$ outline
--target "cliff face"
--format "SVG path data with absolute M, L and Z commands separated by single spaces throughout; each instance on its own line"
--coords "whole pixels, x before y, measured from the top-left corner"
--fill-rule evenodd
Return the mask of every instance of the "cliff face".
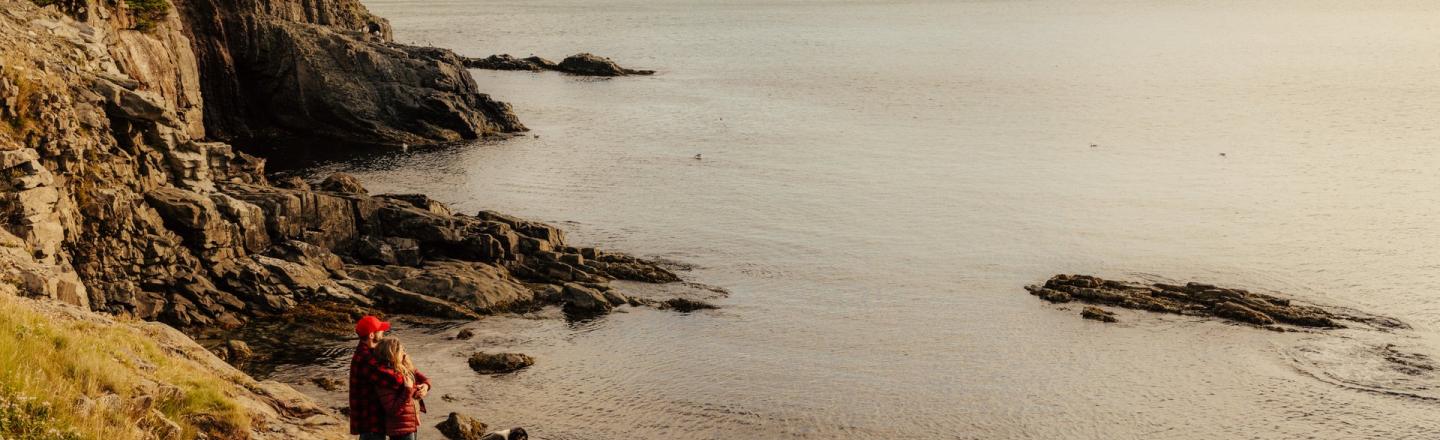
M 468 139 L 489 134 L 524 130 L 507 105 L 480 93 L 458 57 L 446 50 L 408 46 L 391 42 L 388 22 L 371 14 L 356 0 L 190 0 L 178 3 L 185 32 L 192 42 L 202 76 L 206 126 L 212 138 L 240 141 L 292 138 L 339 140 L 358 143 L 417 144 Z
M 543 303 L 563 303 L 569 310 L 598 313 L 620 304 L 656 304 L 627 298 L 607 286 L 611 279 L 670 282 L 677 276 L 652 262 L 568 246 L 558 228 L 488 212 L 464 215 L 422 195 L 369 195 L 355 179 L 340 175 L 314 185 L 293 179 L 274 186 L 264 176 L 264 162 L 213 138 L 314 137 L 370 143 L 444 141 L 521 128 L 505 105 L 483 96 L 450 52 L 389 43 L 387 24 L 348 0 L 0 0 L 0 298 L 17 295 L 70 305 L 68 319 L 99 320 L 107 328 L 123 325 L 89 314 L 89 310 L 159 321 L 190 331 L 239 327 L 252 320 L 296 315 L 300 304 L 327 303 L 341 307 L 459 318 Z M 250 416 L 272 424 L 255 426 L 249 436 L 339 437 L 339 428 L 322 419 L 331 415 L 284 389 L 231 377 L 242 389 L 231 393 L 254 404 Z M 198 363 L 219 362 L 180 335 L 146 331 L 147 336 Z M 211 365 L 208 372 L 227 378 L 236 372 Z
M 674 281 L 676 276 L 650 262 L 567 246 L 559 229 L 493 213 L 461 215 L 421 195 L 369 195 L 353 179 L 335 178 L 313 191 L 305 181 L 270 186 L 263 173 L 263 161 L 202 137 L 212 127 L 281 132 L 314 124 L 322 137 L 331 130 L 371 142 L 456 138 L 501 128 L 484 115 L 490 106 L 447 51 L 396 46 L 382 41 L 387 26 L 351 0 L 187 1 L 161 12 L 133 10 L 108 0 L 76 0 L 43 9 L 25 0 L 0 0 L 0 113 L 1 219 L 0 246 L 13 263 L 2 276 L 26 293 L 97 310 L 168 322 L 186 328 L 236 327 L 251 317 L 278 315 L 303 302 L 326 301 L 456 318 L 542 302 L 580 303 L 599 311 L 629 300 L 604 293 L 608 279 Z M 234 117 L 223 103 L 238 96 L 296 101 L 292 109 L 265 110 L 266 118 Z M 354 70 L 332 64 L 344 61 L 383 70 L 382 78 L 362 85 L 334 84 L 333 77 Z M 411 125 L 392 125 L 368 116 L 370 111 L 408 120 Z M 380 36 L 362 37 L 346 29 L 374 23 Z M 274 47 L 324 48 L 320 53 Z

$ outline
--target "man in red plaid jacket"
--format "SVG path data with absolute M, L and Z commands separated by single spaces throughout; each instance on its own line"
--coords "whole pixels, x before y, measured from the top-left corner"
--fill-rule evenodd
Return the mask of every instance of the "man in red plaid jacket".
M 349 381 L 349 414 L 351 435 L 360 435 L 360 440 L 385 440 L 385 428 L 384 411 L 377 393 L 377 387 L 404 387 L 404 379 L 400 374 L 392 369 L 382 366 L 373 354 L 373 348 L 390 328 L 390 324 L 372 316 L 365 316 L 357 323 L 356 332 L 360 339 L 352 358 Z

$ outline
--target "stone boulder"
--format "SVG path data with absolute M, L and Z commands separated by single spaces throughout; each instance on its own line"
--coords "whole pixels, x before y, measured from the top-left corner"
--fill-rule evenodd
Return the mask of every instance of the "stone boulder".
M 355 176 L 344 173 L 334 173 L 319 184 L 317 189 L 323 191 L 328 191 L 341 193 L 365 195 L 369 193 Z
M 487 425 L 471 417 L 452 412 L 446 419 L 435 426 L 446 438 L 453 440 L 480 440 L 485 434 L 487 429 Z
M 592 313 L 603 313 L 608 312 L 614 307 L 601 291 L 576 283 L 564 283 L 563 288 L 562 299 L 567 309 L 577 312 Z
M 468 360 L 469 367 L 480 374 L 499 374 L 513 372 L 534 365 L 534 359 L 527 355 L 516 353 L 497 353 L 475 352 Z

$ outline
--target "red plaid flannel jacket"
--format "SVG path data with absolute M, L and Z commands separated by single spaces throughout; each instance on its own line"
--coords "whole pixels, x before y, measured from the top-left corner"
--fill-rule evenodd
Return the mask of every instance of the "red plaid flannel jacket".
M 384 411 L 376 390 L 380 386 L 401 388 L 405 387 L 403 377 L 394 370 L 382 366 L 372 353 L 372 349 L 362 340 L 358 345 L 352 358 L 349 381 L 349 409 L 350 429 L 352 436 L 364 433 L 385 433 Z

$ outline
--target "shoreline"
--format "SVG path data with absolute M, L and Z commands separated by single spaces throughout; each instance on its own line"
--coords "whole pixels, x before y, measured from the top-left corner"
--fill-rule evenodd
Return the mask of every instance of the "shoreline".
M 44 8 L 25 0 L 0 0 L 0 91 L 7 124 L 0 128 L 0 166 L 11 178 L 3 194 L 20 215 L 7 216 L 0 240 L 7 251 L 0 260 L 20 296 L 40 298 L 83 310 L 161 322 L 185 331 L 188 338 L 212 341 L 202 362 L 247 361 L 347 333 L 360 313 L 386 313 L 464 321 L 498 313 L 559 306 L 569 320 L 601 316 L 620 306 L 691 311 L 709 304 L 663 298 L 630 297 L 611 286 L 611 280 L 673 284 L 682 280 L 661 263 L 600 249 L 570 246 L 557 227 L 493 212 L 455 213 L 445 204 L 420 194 L 371 194 L 352 176 L 338 174 L 316 181 L 268 174 L 265 162 L 224 140 L 307 138 L 307 145 L 274 145 L 306 155 L 355 156 L 357 145 L 441 145 L 462 140 L 513 136 L 526 130 L 507 105 L 481 93 L 458 56 L 448 50 L 393 43 L 388 23 L 355 0 L 325 0 L 298 14 L 294 0 L 261 0 L 262 6 L 201 0 L 170 0 L 144 7 L 75 0 Z M 255 346 L 231 335 L 253 334 L 268 322 L 287 326 Z M 251 407 L 251 417 L 284 424 L 297 422 L 272 415 L 287 404 Z M 235 27 L 265 39 L 230 39 Z M 317 437 L 343 437 L 326 423 Z M 292 65 L 293 75 L 267 67 Z M 269 429 L 239 424 L 226 429 Z M 339 73 L 352 81 L 327 81 Z M 271 393 L 294 393 L 287 386 Z

